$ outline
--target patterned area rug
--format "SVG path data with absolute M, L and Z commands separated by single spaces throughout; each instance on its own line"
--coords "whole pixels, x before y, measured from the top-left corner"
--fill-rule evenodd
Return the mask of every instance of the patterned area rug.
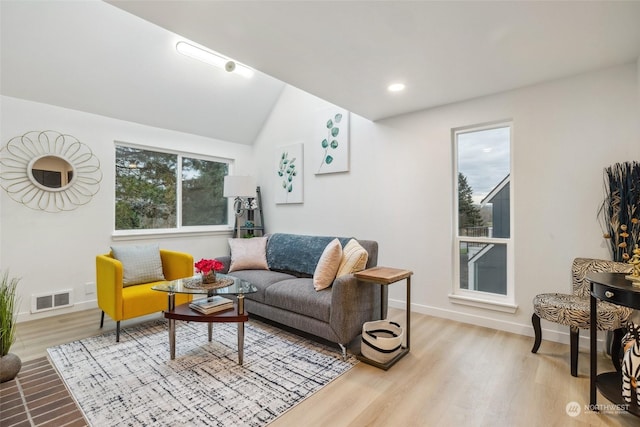
M 354 366 L 358 362 L 353 355 L 344 362 L 339 351 L 254 320 L 245 325 L 244 366 L 237 365 L 237 324 L 215 323 L 212 343 L 207 342 L 207 326 L 203 323 L 176 322 L 176 360 L 170 361 L 167 325 L 162 319 L 121 330 L 121 343 L 115 343 L 115 332 L 49 348 L 50 359 L 62 377 L 90 423 L 95 426 L 161 426 L 264 426 Z

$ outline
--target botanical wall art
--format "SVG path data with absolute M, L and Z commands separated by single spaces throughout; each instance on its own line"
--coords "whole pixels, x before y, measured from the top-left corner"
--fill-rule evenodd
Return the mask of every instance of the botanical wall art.
M 276 150 L 276 160 L 275 171 L 276 177 L 274 190 L 276 203 L 280 204 L 297 203 L 303 203 L 303 144 L 299 143 L 291 145 L 280 147 Z
M 316 174 L 323 174 L 341 172 L 345 172 L 349 170 L 349 112 L 343 109 L 336 107 L 332 107 L 326 109 L 320 110 L 316 118 L 316 128 L 313 141 L 314 165 Z

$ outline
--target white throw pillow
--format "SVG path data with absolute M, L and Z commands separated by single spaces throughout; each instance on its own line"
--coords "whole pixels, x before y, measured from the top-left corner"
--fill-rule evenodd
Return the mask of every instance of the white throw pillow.
M 128 245 L 126 246 L 112 246 L 111 248 L 113 257 L 122 263 L 123 267 L 123 286 L 125 287 L 139 284 L 165 280 L 163 272 L 159 246 L 157 245 Z
M 318 291 L 327 288 L 332 285 L 334 279 L 335 279 L 342 256 L 342 248 L 339 240 L 336 238 L 329 243 L 325 248 L 319 260 L 313 275 L 313 282 L 315 290 Z
M 340 277 L 344 275 L 351 274 L 365 269 L 368 259 L 368 253 L 355 239 L 351 239 L 343 249 L 341 262 L 337 272 L 336 277 Z
M 269 270 L 266 257 L 266 245 L 268 237 L 264 237 L 242 238 L 230 238 L 229 243 L 231 254 L 231 262 L 229 272 L 240 270 Z

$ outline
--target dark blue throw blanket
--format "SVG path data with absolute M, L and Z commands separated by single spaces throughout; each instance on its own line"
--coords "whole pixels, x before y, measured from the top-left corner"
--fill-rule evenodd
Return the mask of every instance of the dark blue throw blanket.
M 313 276 L 316 266 L 326 246 L 337 237 L 321 236 L 312 236 L 293 234 L 276 233 L 271 235 L 268 240 L 266 253 L 267 261 L 270 270 L 282 271 L 286 272 L 302 274 L 310 277 Z M 338 237 L 343 248 L 351 238 Z

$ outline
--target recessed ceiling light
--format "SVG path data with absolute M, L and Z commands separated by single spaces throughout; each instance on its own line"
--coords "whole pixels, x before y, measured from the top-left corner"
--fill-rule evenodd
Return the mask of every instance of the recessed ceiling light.
M 176 45 L 176 50 L 182 54 L 227 71 L 241 75 L 246 78 L 251 78 L 254 73 L 251 69 L 228 58 L 226 58 L 214 53 L 200 48 L 185 42 L 178 42 Z
M 388 91 L 393 92 L 399 92 L 404 90 L 405 88 L 405 84 L 401 83 L 393 83 L 388 86 Z

